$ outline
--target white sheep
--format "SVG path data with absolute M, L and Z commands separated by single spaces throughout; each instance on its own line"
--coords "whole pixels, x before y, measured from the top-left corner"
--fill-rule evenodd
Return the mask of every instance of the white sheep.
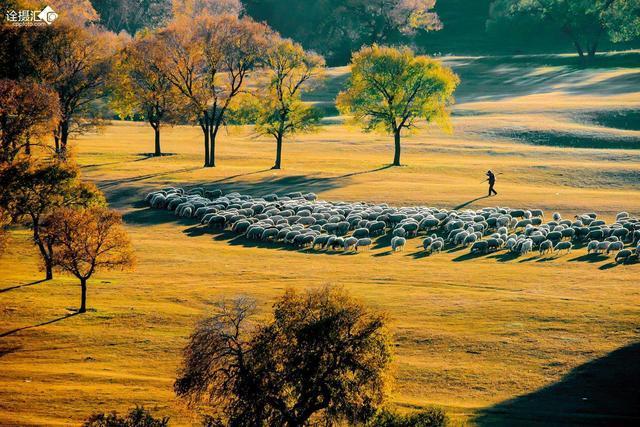
M 391 239 L 391 247 L 393 252 L 399 251 L 403 251 L 406 243 L 406 238 L 398 236 L 396 236 Z

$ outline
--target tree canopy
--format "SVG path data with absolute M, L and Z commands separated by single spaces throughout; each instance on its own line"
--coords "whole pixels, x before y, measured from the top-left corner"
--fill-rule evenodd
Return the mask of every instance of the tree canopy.
M 255 309 L 253 303 L 245 299 L 220 304 L 218 313 L 202 321 L 192 335 L 184 353 L 184 362 L 174 388 L 178 395 L 189 399 L 192 404 L 205 403 L 212 405 L 218 417 L 228 426 L 268 425 L 301 426 L 313 420 L 319 422 L 346 420 L 354 422 L 368 420 L 381 404 L 387 391 L 387 370 L 390 360 L 390 344 L 384 316 L 371 311 L 353 299 L 342 289 L 324 288 L 303 293 L 288 291 L 274 304 L 272 320 L 252 327 L 246 322 Z
M 86 293 L 87 281 L 95 272 L 109 270 L 121 270 L 133 267 L 135 261 L 130 240 L 122 225 L 122 218 L 117 212 L 101 207 L 78 209 L 65 207 L 54 210 L 46 219 L 46 232 L 53 244 L 53 264 L 55 268 L 72 274 L 80 280 L 81 286 L 81 301 L 79 312 L 83 314 L 86 310 Z
M 640 1 L 636 0 L 495 0 L 492 4 L 489 25 L 494 25 L 503 20 L 510 20 L 535 19 L 542 23 L 551 23 L 571 41 L 580 57 L 594 57 L 602 39 L 605 35 L 613 42 L 629 41 L 640 36 Z
M 342 114 L 352 115 L 352 120 L 363 125 L 365 131 L 381 130 L 394 135 L 395 143 L 394 166 L 400 166 L 400 142 L 401 132 L 415 127 L 419 118 L 428 122 L 435 122 L 445 128 L 449 128 L 449 112 L 448 107 L 453 101 L 453 94 L 459 82 L 458 77 L 449 69 L 436 60 L 423 56 L 416 56 L 410 48 L 399 49 L 374 45 L 362 49 L 353 56 L 352 72 L 345 90 L 338 95 L 337 104 Z
M 314 130 L 320 119 L 320 114 L 313 106 L 303 102 L 301 96 L 303 92 L 321 81 L 324 64 L 324 59 L 318 55 L 304 50 L 301 45 L 290 40 L 273 37 L 273 41 L 261 60 L 263 74 L 259 80 L 258 89 L 242 98 L 240 105 L 235 107 L 234 116 L 241 122 L 253 123 L 258 134 L 273 136 L 276 141 L 276 158 L 273 169 L 280 169 L 281 163 L 283 141 L 287 136 Z

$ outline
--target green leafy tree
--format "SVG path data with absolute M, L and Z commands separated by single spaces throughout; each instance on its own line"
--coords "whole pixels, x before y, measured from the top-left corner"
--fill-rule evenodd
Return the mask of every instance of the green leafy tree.
M 404 130 L 411 130 L 416 126 L 419 119 L 440 124 L 444 128 L 449 128 L 449 112 L 448 107 L 453 101 L 453 94 L 459 82 L 458 78 L 451 70 L 437 61 L 424 56 L 417 56 L 408 48 L 399 49 L 374 45 L 362 49 L 353 56 L 352 65 L 352 73 L 345 90 L 338 95 L 337 106 L 343 114 L 352 115 L 354 121 L 363 124 L 365 131 L 381 130 L 394 135 L 394 166 L 400 166 L 401 150 L 401 135 Z
M 147 121 L 154 131 L 154 156 L 162 156 L 160 136 L 161 128 L 164 124 L 176 122 L 181 118 L 184 108 L 181 104 L 184 100 L 162 70 L 162 63 L 164 59 L 164 52 L 161 45 L 152 33 L 140 32 L 133 41 L 120 52 L 115 61 L 110 81 L 112 106 L 121 117 L 139 117 Z
M 367 427 L 446 427 L 449 423 L 449 419 L 445 412 L 438 408 L 430 408 L 420 412 L 404 415 L 386 410 L 381 410 L 367 425 Z
M 390 344 L 384 316 L 375 313 L 353 299 L 342 289 L 323 288 L 301 294 L 290 290 L 274 304 L 272 320 L 252 327 L 246 323 L 254 308 L 252 302 L 242 299 L 219 305 L 219 313 L 201 322 L 192 335 L 184 353 L 184 362 L 174 388 L 178 395 L 188 399 L 191 404 L 205 403 L 213 408 L 224 426 L 283 426 L 324 425 L 341 420 L 357 423 L 369 419 L 375 414 L 387 391 L 387 371 L 390 361 Z
M 239 108 L 235 113 L 241 121 L 254 123 L 256 131 L 260 134 L 272 136 L 276 142 L 276 157 L 273 169 L 280 169 L 282 162 L 282 150 L 284 139 L 298 133 L 313 131 L 319 123 L 320 115 L 316 109 L 302 101 L 301 96 L 304 90 L 312 84 L 317 84 L 320 80 L 324 66 L 324 60 L 316 54 L 305 52 L 302 46 L 290 40 L 275 39 L 272 46 L 266 50 L 263 60 L 265 74 L 256 93 L 243 97 Z
M 489 27 L 503 21 L 529 19 L 534 18 L 541 22 L 547 22 L 551 23 L 570 39 L 580 57 L 593 58 L 603 37 L 607 36 L 613 42 L 629 41 L 640 36 L 640 2 L 636 0 L 497 0 L 492 3 L 490 17 L 488 23 Z
M 38 247 L 41 257 L 47 280 L 53 279 L 54 255 L 54 242 L 50 233 L 45 233 L 46 224 L 43 222 L 46 216 L 55 209 L 61 207 L 85 207 L 105 204 L 104 196 L 93 184 L 85 183 L 78 179 L 79 171 L 75 166 L 57 161 L 49 163 L 40 162 L 34 159 L 27 158 L 17 160 L 10 163 L 0 164 L 0 209 L 4 210 L 16 221 L 32 229 L 34 243 Z

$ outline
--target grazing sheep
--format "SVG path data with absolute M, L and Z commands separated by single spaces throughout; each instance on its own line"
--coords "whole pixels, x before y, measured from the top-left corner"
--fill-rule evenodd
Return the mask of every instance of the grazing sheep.
M 623 263 L 625 264 L 632 258 L 633 254 L 633 252 L 629 249 L 623 249 L 618 252 L 615 257 L 615 262 L 619 264 Z
M 597 240 L 592 240 L 588 243 L 587 248 L 587 253 L 589 254 L 593 253 L 597 253 L 600 242 Z
M 563 242 L 560 242 L 556 244 L 554 248 L 554 252 L 557 252 L 566 251 L 566 253 L 570 253 L 572 249 L 572 245 L 571 242 L 565 242 L 567 241 Z
M 345 239 L 344 238 L 343 249 L 346 251 L 351 250 L 355 250 L 357 245 L 358 239 L 354 237 L 349 237 Z
M 615 242 L 611 242 L 607 248 L 606 250 L 606 254 L 608 255 L 613 252 L 617 252 L 621 251 L 624 247 L 624 246 L 623 242 L 617 241 Z
M 472 246 L 470 252 L 471 253 L 480 253 L 484 254 L 488 253 L 489 249 L 489 246 L 488 241 L 476 241 Z
M 542 255 L 549 253 L 554 249 L 552 240 L 544 240 L 539 246 L 539 254 Z
M 533 242 L 531 239 L 527 239 L 522 242 L 522 244 L 519 252 L 521 256 L 522 255 L 525 255 L 529 253 L 533 250 Z
M 404 237 L 396 236 L 391 239 L 391 247 L 393 252 L 399 251 L 403 251 L 406 243 L 406 239 Z
M 440 240 L 435 240 L 430 246 L 428 251 L 431 253 L 440 253 L 444 247 L 444 241 Z
M 357 239 L 365 238 L 369 237 L 369 230 L 366 228 L 357 228 L 352 234 L 353 237 Z
M 478 240 L 478 236 L 475 234 L 471 234 L 466 237 L 465 238 L 462 244 L 463 244 L 464 247 L 468 247 L 470 245 L 474 243 Z
M 361 249 L 364 251 L 369 250 L 373 241 L 369 238 L 360 238 L 356 243 L 356 251 L 360 251 Z

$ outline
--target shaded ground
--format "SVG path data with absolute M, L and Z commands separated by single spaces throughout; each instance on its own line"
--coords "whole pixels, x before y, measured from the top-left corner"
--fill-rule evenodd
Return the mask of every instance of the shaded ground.
M 573 369 L 559 381 L 536 391 L 503 402 L 481 411 L 481 415 L 474 420 L 478 426 L 521 425 L 562 426 L 635 426 L 640 425 L 640 353 L 640 343 L 633 343 Z

